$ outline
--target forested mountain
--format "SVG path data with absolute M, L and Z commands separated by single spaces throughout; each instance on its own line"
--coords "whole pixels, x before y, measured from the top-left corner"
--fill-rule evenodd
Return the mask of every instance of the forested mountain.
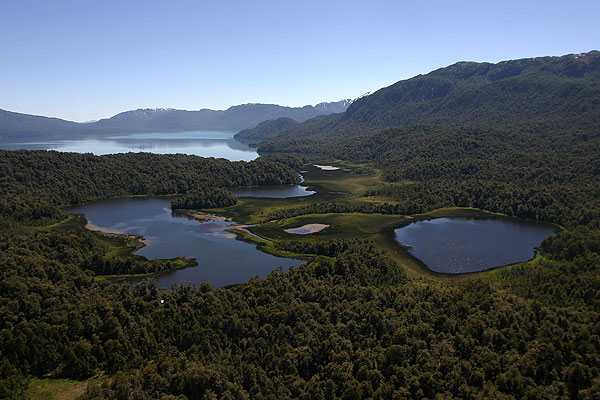
M 94 135 L 129 132 L 154 131 L 230 130 L 238 130 L 252 128 L 262 121 L 283 117 L 289 118 L 297 121 L 304 121 L 316 116 L 344 112 L 351 100 L 341 100 L 337 102 L 321 103 L 314 106 L 294 107 L 288 107 L 271 104 L 246 104 L 233 106 L 224 111 L 205 109 L 193 111 L 170 109 L 141 109 L 123 112 L 112 117 L 89 123 L 79 123 L 57 119 L 18 113 L 0 110 L 0 142 L 8 143 L 34 139 L 43 140 L 55 138 L 71 138 L 83 135 Z
M 266 137 L 274 137 L 282 130 L 289 128 L 298 124 L 298 122 L 290 118 L 282 117 L 281 118 L 264 121 L 258 124 L 255 128 L 245 129 L 237 133 L 235 137 L 239 139 L 249 140 L 256 139 L 262 139 Z
M 590 129 L 600 127 L 600 52 L 592 51 L 584 54 L 575 54 L 558 57 L 542 57 L 500 62 L 496 64 L 467 62 L 462 62 L 399 82 L 353 102 L 344 114 L 311 120 L 297 126 L 284 128 L 279 132 L 265 132 L 263 139 L 281 138 L 288 139 L 310 136 L 340 136 L 345 137 L 363 134 L 384 128 L 426 124 L 442 124 L 446 126 L 455 126 L 468 124 L 513 126 L 523 124 L 549 124 L 555 128 L 572 129 Z M 257 132 L 253 132 L 254 138 L 258 136 Z

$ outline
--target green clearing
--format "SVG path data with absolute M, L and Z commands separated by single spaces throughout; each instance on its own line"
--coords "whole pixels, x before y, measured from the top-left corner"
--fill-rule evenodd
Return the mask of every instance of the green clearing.
M 24 399 L 31 400 L 37 400 L 41 399 L 50 400 L 68 400 L 75 399 L 82 395 L 90 384 L 95 384 L 99 385 L 105 382 L 110 378 L 104 376 L 102 377 L 96 377 L 81 381 L 65 379 L 42 379 L 32 378 L 24 394 Z

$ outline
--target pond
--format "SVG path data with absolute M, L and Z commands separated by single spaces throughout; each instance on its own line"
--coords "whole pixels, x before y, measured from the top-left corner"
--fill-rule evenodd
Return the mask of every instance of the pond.
M 170 287 L 172 283 L 200 285 L 203 281 L 209 282 L 215 287 L 247 282 L 250 278 L 256 276 L 263 277 L 278 267 L 288 271 L 290 266 L 299 266 L 303 261 L 274 256 L 257 250 L 255 245 L 235 239 L 235 235 L 224 230 L 236 223 L 220 220 L 201 222 L 181 214 L 173 214 L 169 208 L 171 199 L 163 198 L 125 198 L 101 201 L 70 208 L 69 212 L 73 214 L 84 214 L 89 222 L 95 226 L 125 233 L 143 236 L 148 245 L 133 253 L 152 259 L 183 257 L 193 257 L 198 262 L 197 266 L 160 274 L 155 277 L 159 287 Z
M 341 167 L 337 167 L 328 165 L 315 165 L 317 164 L 313 165 L 313 166 L 321 170 L 328 171 L 333 171 L 341 169 L 339 168 Z
M 189 132 L 153 132 L 91 137 L 69 140 L 59 140 L 43 142 L 31 142 L 8 144 L 3 144 L 2 149 L 13 150 L 23 149 L 28 150 L 55 150 L 63 152 L 91 153 L 98 155 L 133 152 L 147 152 L 159 154 L 173 154 L 178 153 L 208 157 L 223 158 L 233 161 L 249 161 L 258 157 L 256 150 L 234 139 L 235 132 L 229 131 L 191 131 Z
M 425 264 L 430 269 L 437 272 L 455 274 L 481 271 L 532 259 L 535 254 L 535 248 L 539 246 L 544 239 L 554 234 L 556 229 L 553 225 L 531 221 L 504 218 L 486 219 L 446 218 L 439 218 L 415 222 L 395 230 L 396 240 L 402 245 L 408 247 L 410 253 Z

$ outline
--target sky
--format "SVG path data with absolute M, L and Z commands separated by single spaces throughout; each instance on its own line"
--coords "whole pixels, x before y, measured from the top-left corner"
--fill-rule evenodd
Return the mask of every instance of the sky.
M 203 108 L 224 109 L 234 105 L 254 102 L 298 106 L 355 97 L 401 80 L 461 61 L 497 62 L 502 60 L 550 55 L 554 56 L 600 49 L 600 1 L 511 1 L 340 1 L 334 0 L 308 1 L 177 1 L 0 0 L 0 109 L 79 121 L 105 118 L 129 109 L 164 107 L 194 110 Z

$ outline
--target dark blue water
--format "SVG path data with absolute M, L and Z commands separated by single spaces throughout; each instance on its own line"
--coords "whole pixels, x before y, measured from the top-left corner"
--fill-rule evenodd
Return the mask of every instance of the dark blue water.
M 239 187 L 233 188 L 232 191 L 237 197 L 252 197 L 275 198 L 281 198 L 300 197 L 309 196 L 317 192 L 314 191 L 309 191 L 307 187 L 298 185 L 280 185 L 276 186 L 261 186 Z M 305 181 L 304 176 L 299 175 L 301 184 Z
M 159 154 L 171 154 L 180 153 L 208 157 L 223 158 L 233 161 L 249 161 L 258 157 L 256 150 L 232 138 L 236 132 L 224 131 L 194 131 L 192 132 L 180 132 L 140 133 L 117 135 L 108 135 L 69 140 L 56 140 L 44 142 L 27 142 L 1 145 L 2 149 L 13 150 L 21 149 L 32 150 L 55 150 L 65 152 L 90 153 L 98 155 L 133 152 L 147 152 Z
M 461 273 L 481 271 L 518 262 L 529 260 L 534 257 L 535 250 L 545 238 L 554 234 L 554 227 L 548 224 L 512 219 L 475 219 L 453 218 L 441 218 L 416 222 L 395 230 L 396 238 L 399 243 L 408 247 L 411 254 L 429 267 L 433 271 L 445 273 Z
M 83 213 L 90 222 L 96 226 L 131 234 L 141 235 L 149 244 L 133 253 L 144 256 L 149 259 L 165 259 L 179 257 L 193 257 L 198 262 L 198 266 L 158 275 L 156 279 L 159 287 L 170 287 L 172 283 L 182 283 L 199 285 L 206 281 L 217 287 L 246 282 L 253 276 L 263 277 L 278 267 L 288 270 L 290 266 L 299 266 L 303 261 L 272 256 L 257 250 L 255 246 L 235 239 L 235 235 L 224 230 L 236 223 L 223 221 L 211 221 L 202 223 L 183 215 L 172 215 L 171 210 L 166 208 L 170 205 L 170 200 L 163 198 L 128 198 L 100 201 L 69 209 L 69 213 Z

